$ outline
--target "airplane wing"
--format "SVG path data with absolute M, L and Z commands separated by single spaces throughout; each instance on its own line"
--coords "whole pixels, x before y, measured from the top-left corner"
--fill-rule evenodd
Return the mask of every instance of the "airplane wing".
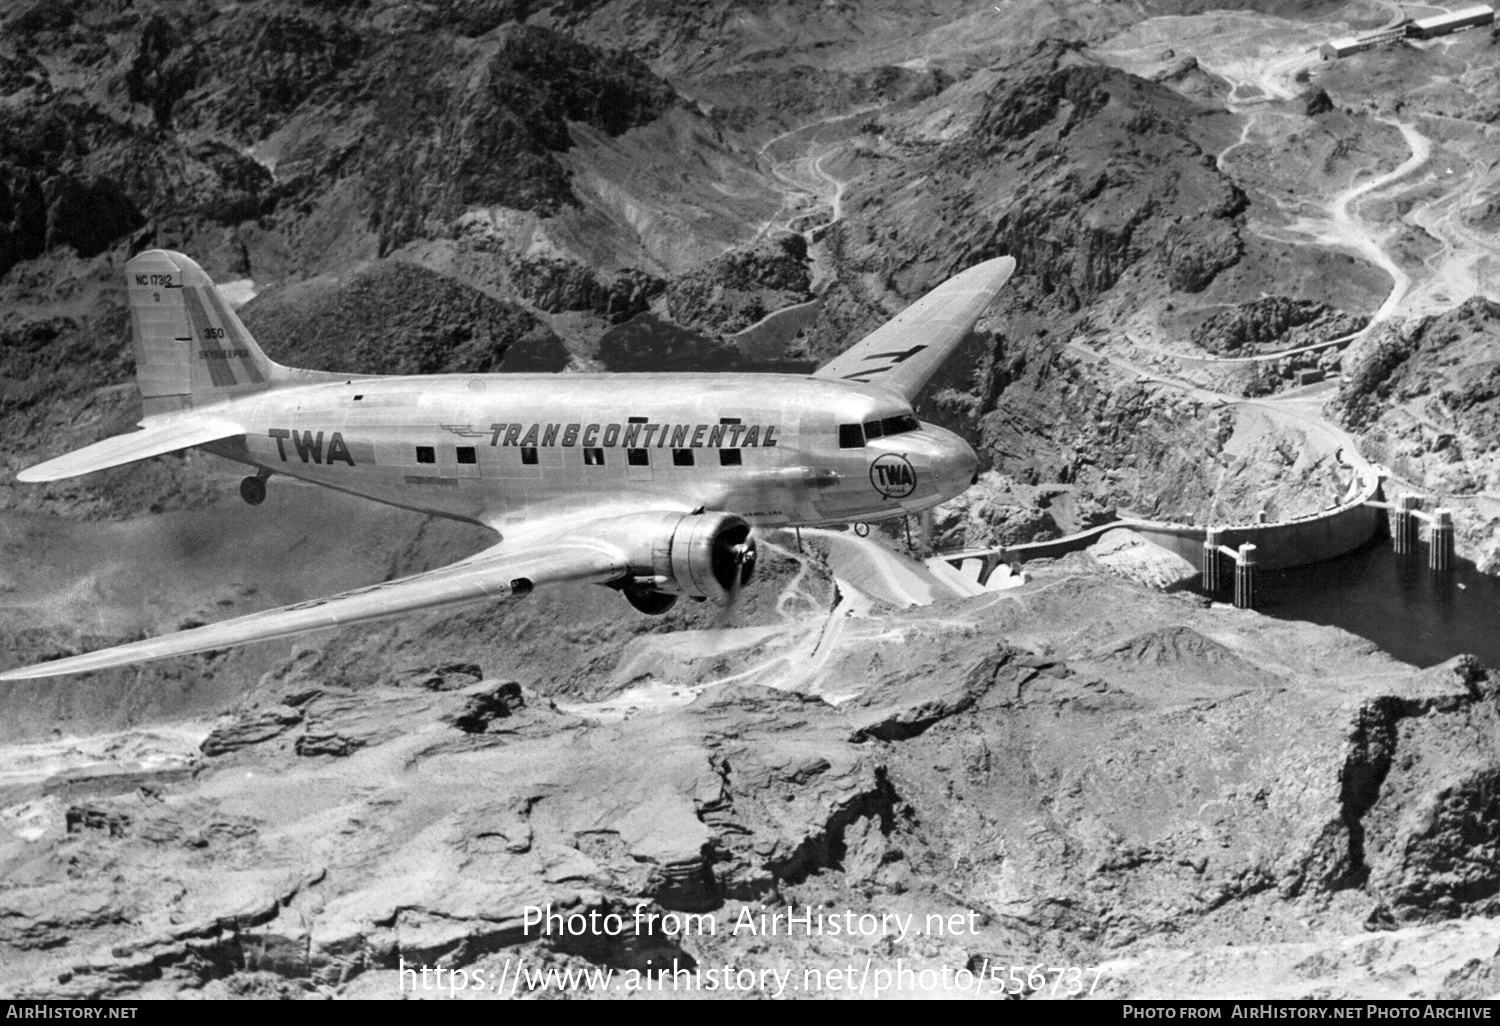
M 0 681 L 47 677 L 89 671 L 300 634 L 329 627 L 366 622 L 409 613 L 451 607 L 527 593 L 539 586 L 570 582 L 602 583 L 619 578 L 629 569 L 625 555 L 607 542 L 576 536 L 569 540 L 528 547 L 518 551 L 508 542 L 442 568 L 359 589 L 89 653 L 0 672 Z
M 190 417 L 154 423 L 148 420 L 140 430 L 106 439 L 18 472 L 16 480 L 26 483 L 49 482 L 102 470 L 190 447 L 245 434 L 242 427 L 226 420 L 198 417 Z
M 890 389 L 911 401 L 946 358 L 968 334 L 1016 268 L 1012 257 L 1001 257 L 978 264 L 943 283 L 814 373 L 813 377 L 866 382 Z

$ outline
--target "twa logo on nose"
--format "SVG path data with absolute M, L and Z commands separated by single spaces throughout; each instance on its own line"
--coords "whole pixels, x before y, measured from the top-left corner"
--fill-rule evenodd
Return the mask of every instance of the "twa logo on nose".
M 905 457 L 890 453 L 879 456 L 870 466 L 870 480 L 875 489 L 885 498 L 903 498 L 911 494 L 916 488 L 917 478 L 915 471 Z

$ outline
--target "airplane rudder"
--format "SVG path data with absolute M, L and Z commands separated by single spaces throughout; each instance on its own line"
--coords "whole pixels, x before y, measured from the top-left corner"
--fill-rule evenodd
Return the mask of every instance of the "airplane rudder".
M 136 336 L 137 373 L 144 397 L 186 396 L 186 406 L 198 399 L 217 398 L 225 393 L 267 387 L 277 368 L 265 355 L 203 268 L 184 254 L 162 250 L 144 252 L 126 264 L 133 323 Z
M 167 251 L 151 249 L 128 260 L 125 268 L 137 381 L 142 395 L 147 401 L 179 398 L 183 406 L 191 392 L 191 358 L 192 340 L 185 307 L 183 273 Z

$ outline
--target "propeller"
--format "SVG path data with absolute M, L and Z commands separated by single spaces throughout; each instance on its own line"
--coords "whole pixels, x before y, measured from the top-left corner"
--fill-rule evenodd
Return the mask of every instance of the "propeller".
M 733 567 L 726 589 L 727 599 L 715 620 L 714 627 L 720 629 L 730 626 L 735 616 L 743 590 L 752 581 L 758 558 L 758 547 L 755 529 L 751 526 L 742 541 L 730 545 L 728 551 Z
M 758 547 L 753 526 L 743 542 L 732 547 L 731 551 L 739 571 L 736 577 L 736 583 L 731 592 L 736 591 L 751 581 L 757 563 L 758 555 Z

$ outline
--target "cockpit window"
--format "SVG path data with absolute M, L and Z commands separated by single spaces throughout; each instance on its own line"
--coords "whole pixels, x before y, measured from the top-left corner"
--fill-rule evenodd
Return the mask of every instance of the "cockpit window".
M 912 431 L 919 429 L 919 423 L 913 415 L 903 414 L 868 421 L 864 423 L 863 428 L 866 439 L 875 439 L 886 436 Z
M 867 421 L 862 424 L 839 424 L 840 448 L 862 448 L 867 441 L 901 433 L 918 430 L 921 426 L 913 414 L 906 413 Z

